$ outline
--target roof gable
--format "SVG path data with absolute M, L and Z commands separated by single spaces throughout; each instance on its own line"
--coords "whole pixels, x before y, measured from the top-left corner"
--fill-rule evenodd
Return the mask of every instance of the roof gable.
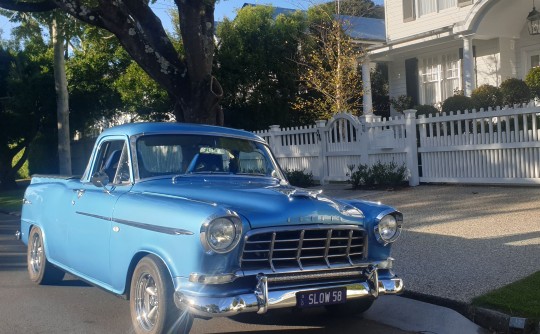
M 362 17 L 343 15 L 335 15 L 335 18 L 343 20 L 343 28 L 350 37 L 360 42 L 362 41 L 383 42 L 386 40 L 385 23 L 384 19 L 379 19 Z M 286 15 L 292 14 L 298 11 L 305 12 L 305 10 L 301 10 L 288 8 L 278 7 L 248 3 L 244 3 L 242 7 L 243 8 L 247 6 L 266 6 L 275 8 L 273 17 L 274 19 L 281 14 Z

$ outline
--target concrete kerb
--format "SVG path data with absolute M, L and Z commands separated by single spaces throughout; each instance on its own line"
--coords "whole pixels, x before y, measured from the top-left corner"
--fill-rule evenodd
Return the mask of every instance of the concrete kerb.
M 538 326 L 532 319 L 516 318 L 504 313 L 498 311 L 475 306 L 467 303 L 443 298 L 409 291 L 406 291 L 400 296 L 452 309 L 461 314 L 476 324 L 494 333 L 523 333 L 527 334 L 540 333 Z M 522 325 L 520 319 L 524 319 Z

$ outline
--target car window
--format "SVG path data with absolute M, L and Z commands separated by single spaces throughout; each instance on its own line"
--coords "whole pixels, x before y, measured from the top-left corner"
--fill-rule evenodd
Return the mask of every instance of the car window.
M 129 183 L 131 179 L 130 176 L 129 160 L 128 147 L 126 143 L 124 144 L 118 164 L 113 183 L 119 185 Z
M 207 135 L 147 135 L 139 138 L 136 145 L 139 174 L 140 179 L 154 176 L 202 173 L 213 174 L 236 174 L 260 176 L 269 176 L 282 178 L 279 168 L 272 157 L 270 151 L 264 144 L 254 141 L 236 138 Z
M 110 140 L 102 143 L 98 149 L 98 153 L 97 158 L 92 169 L 92 175 L 98 172 L 103 172 L 107 174 L 109 178 L 109 183 L 121 184 L 130 181 L 129 166 L 129 159 L 127 149 L 127 143 L 123 140 Z

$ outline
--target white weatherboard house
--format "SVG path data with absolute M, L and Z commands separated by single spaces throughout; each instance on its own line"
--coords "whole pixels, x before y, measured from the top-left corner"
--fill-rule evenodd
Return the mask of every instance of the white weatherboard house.
M 390 96 L 410 95 L 415 104 L 436 104 L 453 95 L 455 90 L 463 90 L 468 97 L 474 89 L 483 84 L 498 86 L 507 78 L 524 78 L 530 68 L 540 65 L 540 35 L 529 35 L 526 18 L 533 8 L 533 0 L 385 0 L 385 13 L 386 43 L 372 47 L 369 52 L 369 61 L 388 63 Z M 371 110 L 370 106 L 364 106 L 365 110 Z

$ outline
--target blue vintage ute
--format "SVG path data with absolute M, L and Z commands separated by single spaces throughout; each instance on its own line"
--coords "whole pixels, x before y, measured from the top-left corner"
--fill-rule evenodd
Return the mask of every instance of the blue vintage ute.
M 67 272 L 130 300 L 131 317 L 135 333 L 188 332 L 194 317 L 230 316 L 243 312 L 264 313 L 273 308 L 302 308 L 325 306 L 330 313 L 351 314 L 366 311 L 379 294 L 396 294 L 403 290 L 403 282 L 392 271 L 391 245 L 400 235 L 403 218 L 401 213 L 390 207 L 367 201 L 330 199 L 320 192 L 292 187 L 288 182 L 264 140 L 248 132 L 212 126 L 161 123 L 139 123 L 115 127 L 104 131 L 97 140 L 83 177 L 34 176 L 24 196 L 20 236 L 28 248 L 28 270 L 31 279 L 39 284 L 52 284 L 62 279 Z

